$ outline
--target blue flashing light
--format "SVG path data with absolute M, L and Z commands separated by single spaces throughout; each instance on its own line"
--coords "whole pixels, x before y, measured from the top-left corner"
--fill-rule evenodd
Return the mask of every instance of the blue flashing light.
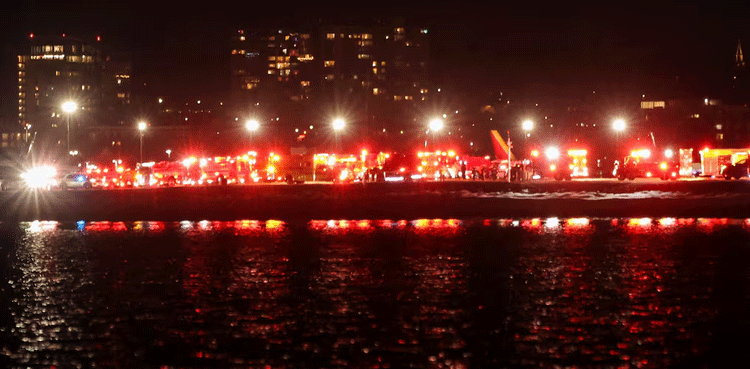
M 80 220 L 76 222 L 77 226 L 77 228 L 79 231 L 83 231 L 85 227 L 85 223 L 87 223 L 83 220 Z
M 83 182 L 85 181 L 85 177 L 82 175 L 80 175 L 76 177 L 76 181 L 79 182 Z

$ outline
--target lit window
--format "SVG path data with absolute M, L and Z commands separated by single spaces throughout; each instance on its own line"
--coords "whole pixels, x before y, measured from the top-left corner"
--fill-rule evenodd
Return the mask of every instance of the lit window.
M 329 39 L 335 39 L 335 33 L 327 33 L 326 38 Z
M 379 89 L 377 88 L 373 88 L 373 95 L 378 95 L 379 93 Z
M 246 37 L 245 39 L 245 36 L 240 36 L 239 39 L 241 41 L 245 41 Z
M 302 81 L 300 82 L 301 86 L 305 87 L 309 87 L 310 85 L 310 81 Z
M 719 133 L 716 135 L 716 139 L 719 140 L 723 140 L 723 133 Z
M 723 126 L 720 124 L 718 124 L 714 127 L 718 130 L 722 130 Z
M 358 54 L 358 59 L 370 59 L 370 55 L 368 54 Z
M 393 99 L 396 101 L 398 101 L 402 100 L 402 96 L 394 95 Z
M 328 60 L 324 62 L 324 66 L 327 67 L 331 67 L 335 65 L 335 61 L 332 60 Z

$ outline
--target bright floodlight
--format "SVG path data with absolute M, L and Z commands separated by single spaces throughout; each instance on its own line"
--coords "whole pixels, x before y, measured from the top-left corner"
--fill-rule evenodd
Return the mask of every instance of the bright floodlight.
M 522 122 L 522 129 L 525 131 L 529 131 L 533 129 L 533 122 L 530 120 L 526 120 Z
M 549 161 L 550 160 L 555 160 L 559 158 L 560 156 L 560 150 L 554 147 L 550 147 L 545 150 L 545 154 Z
M 670 158 L 672 158 L 674 154 L 674 153 L 671 149 L 667 149 L 666 151 L 665 149 L 665 157 Z
M 148 125 L 144 122 L 139 122 L 137 127 L 139 131 L 143 132 L 144 131 L 146 130 L 147 126 Z
M 344 120 L 339 118 L 340 119 L 336 119 L 332 122 L 332 126 L 334 130 L 339 131 L 345 128 L 345 124 Z
M 613 122 L 613 129 L 616 131 L 620 132 L 625 130 L 626 126 L 626 124 L 624 120 L 622 119 L 618 119 Z
M 434 132 L 440 131 L 443 128 L 444 124 L 442 119 L 436 118 L 429 122 L 429 129 Z
M 254 119 L 253 119 L 246 121 L 245 127 L 248 131 L 252 131 L 253 132 L 258 130 L 260 125 L 258 121 Z
M 75 112 L 77 109 L 77 105 L 75 102 L 71 101 L 68 101 L 64 103 L 63 102 L 62 107 L 63 111 L 69 114 Z

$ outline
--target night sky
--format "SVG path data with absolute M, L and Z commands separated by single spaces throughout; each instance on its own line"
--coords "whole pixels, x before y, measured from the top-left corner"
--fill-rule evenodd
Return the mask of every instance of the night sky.
M 529 96 L 577 96 L 591 90 L 657 94 L 676 78 L 698 94 L 716 93 L 730 75 L 737 39 L 750 40 L 750 3 L 720 4 L 716 2 L 640 2 L 588 4 L 566 2 L 552 5 L 546 2 L 483 6 L 458 2 L 426 2 L 366 8 L 301 5 L 275 3 L 275 7 L 252 2 L 237 6 L 231 2 L 204 2 L 201 7 L 179 3 L 170 8 L 155 2 L 74 2 L 26 1 L 7 4 L 2 11 L 2 116 L 15 117 L 15 58 L 27 34 L 67 34 L 82 38 L 92 38 L 99 35 L 114 49 L 132 53 L 135 93 L 150 96 L 203 97 L 225 90 L 228 85 L 228 37 L 236 27 L 255 23 L 291 25 L 298 21 L 319 18 L 355 19 L 365 16 L 402 16 L 419 26 L 429 27 L 431 35 L 432 77 L 445 88 L 478 91 L 477 86 Z

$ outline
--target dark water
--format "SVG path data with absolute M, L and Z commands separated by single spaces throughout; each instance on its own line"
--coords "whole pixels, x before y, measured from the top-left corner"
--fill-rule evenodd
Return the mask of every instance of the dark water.
M 0 225 L 0 309 L 1 367 L 201 368 L 376 368 L 599 367 L 603 368 L 730 367 L 745 366 L 750 348 L 750 220 L 737 219 L 554 219 L 402 220 L 317 221 L 297 223 L 275 221 L 199 222 L 120 222 L 70 223 L 40 222 Z

